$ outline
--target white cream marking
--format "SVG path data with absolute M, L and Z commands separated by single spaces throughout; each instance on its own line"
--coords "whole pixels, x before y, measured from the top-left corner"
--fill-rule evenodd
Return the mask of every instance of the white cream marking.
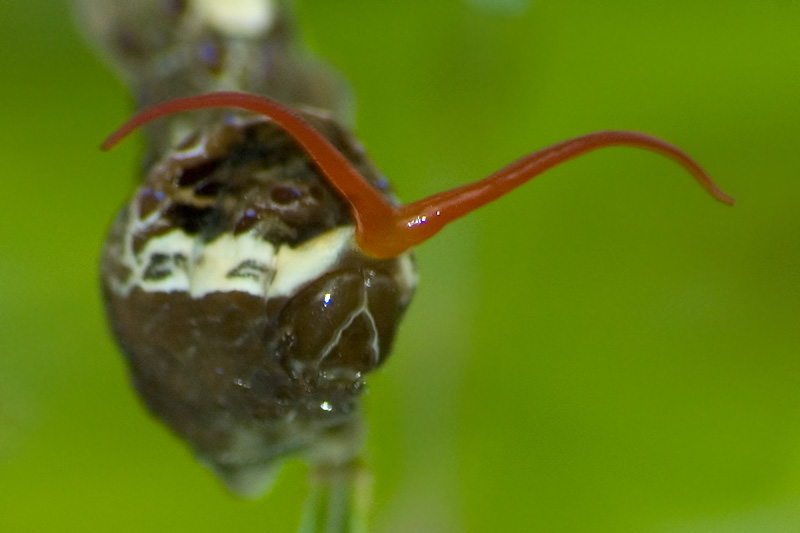
M 342 253 L 352 246 L 353 228 L 349 226 L 335 228 L 295 248 L 285 244 L 278 247 L 254 235 L 245 233 L 238 236 L 224 234 L 206 245 L 198 237 L 188 235 L 182 230 L 174 230 L 157 237 L 152 237 L 138 254 L 133 253 L 132 236 L 146 225 L 131 213 L 123 249 L 122 264 L 130 269 L 131 273 L 127 280 L 112 280 L 114 291 L 127 296 L 135 286 L 149 292 L 186 292 L 196 299 L 214 292 L 243 292 L 264 298 L 290 296 L 303 286 L 333 269 Z M 149 267 L 160 274 L 157 278 L 145 277 Z
M 189 292 L 192 297 L 199 298 L 213 292 L 224 291 L 224 292 L 239 291 L 263 297 L 274 272 L 275 249 L 272 244 L 248 234 L 238 235 L 224 234 L 217 239 L 201 248 L 193 262 L 189 283 Z M 257 265 L 258 269 L 249 268 L 247 276 L 235 276 L 236 269 L 246 262 Z
M 208 25 L 225 34 L 242 37 L 257 37 L 264 34 L 272 25 L 275 19 L 275 0 L 195 0 L 194 4 L 201 17 Z
M 189 272 L 187 268 L 191 261 L 195 240 L 181 231 L 172 231 L 162 236 L 150 240 L 139 255 L 141 259 L 135 260 L 132 255 L 130 242 L 125 246 L 126 252 L 122 262 L 131 269 L 132 273 L 128 285 L 120 288 L 126 293 L 130 292 L 134 284 L 147 291 L 158 292 L 188 291 L 190 285 L 189 280 Z M 169 275 L 156 279 L 145 279 L 145 273 L 153 261 L 153 257 L 159 255 L 168 256 L 168 260 L 162 267 L 169 270 Z M 184 258 L 183 263 L 175 260 L 180 257 Z
M 354 230 L 353 226 L 343 226 L 327 232 L 295 248 L 283 244 L 278 251 L 275 266 L 276 275 L 269 288 L 268 296 L 290 296 L 300 287 L 328 272 L 337 261 L 343 251 L 352 248 Z

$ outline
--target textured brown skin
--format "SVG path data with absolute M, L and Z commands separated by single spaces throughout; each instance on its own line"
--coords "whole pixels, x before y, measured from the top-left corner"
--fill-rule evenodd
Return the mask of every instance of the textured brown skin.
M 415 288 L 401 274 L 398 260 L 373 260 L 355 249 L 345 250 L 335 268 L 287 297 L 265 299 L 243 292 L 213 292 L 197 299 L 185 292 L 149 292 L 136 287 L 127 296 L 113 290 L 114 282 L 124 282 L 132 273 L 120 260 L 124 240 L 131 237 L 134 250 L 141 250 L 149 238 L 178 228 L 208 243 L 227 233 L 250 232 L 274 243 L 295 246 L 335 227 L 352 224 L 347 208 L 294 141 L 268 120 L 257 120 L 245 124 L 223 126 L 210 134 L 204 153 L 192 158 L 167 158 L 155 166 L 112 225 L 103 259 L 103 283 L 109 317 L 117 339 L 127 357 L 134 384 L 150 410 L 190 443 L 197 454 L 237 491 L 236 476 L 254 466 L 263 467 L 290 452 L 304 451 L 324 456 L 326 451 L 314 450 L 314 443 L 327 435 L 356 431 L 359 393 L 364 389 L 364 375 L 381 365 L 389 353 L 398 323 Z M 391 193 L 356 143 L 332 121 L 313 115 L 306 115 L 387 197 Z M 142 218 L 157 212 L 159 217 L 153 228 L 126 237 L 128 215 L 133 213 Z M 322 352 L 342 323 L 366 301 L 375 329 L 366 314 L 356 316 L 324 357 Z M 353 458 L 359 438 L 346 439 L 344 457 L 331 457 L 331 462 Z M 237 446 L 235 436 L 244 430 L 256 444 Z M 159 277 L 158 264 L 150 264 L 146 276 Z M 324 293 L 332 297 L 329 305 L 321 304 Z M 376 330 L 378 351 L 373 349 Z

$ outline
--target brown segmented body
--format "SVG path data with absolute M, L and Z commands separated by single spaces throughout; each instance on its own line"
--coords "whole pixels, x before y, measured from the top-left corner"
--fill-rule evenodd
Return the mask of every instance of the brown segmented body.
M 112 225 L 103 260 L 104 292 L 113 329 L 129 361 L 134 382 L 148 407 L 177 432 L 236 491 L 248 494 L 261 491 L 275 460 L 290 452 L 331 453 L 326 437 L 335 434 L 341 445 L 333 448 L 332 462 L 350 460 L 358 448 L 357 402 L 366 374 L 379 366 L 388 355 L 398 322 L 410 300 L 417 279 L 410 254 L 391 260 L 370 259 L 353 246 L 351 220 L 345 207 L 302 150 L 274 123 L 260 119 L 219 126 L 157 163 Z M 384 183 L 357 145 L 330 119 L 307 113 L 306 118 L 327 134 L 376 185 Z M 327 450 L 309 450 L 322 440 Z

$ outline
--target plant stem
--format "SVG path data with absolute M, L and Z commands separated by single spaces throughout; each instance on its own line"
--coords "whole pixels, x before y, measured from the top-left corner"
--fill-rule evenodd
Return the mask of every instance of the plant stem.
M 371 479 L 366 467 L 359 461 L 356 460 L 339 466 L 318 466 L 313 469 L 311 475 L 311 490 L 307 500 L 302 521 L 299 529 L 299 533 L 366 533 L 370 495 Z

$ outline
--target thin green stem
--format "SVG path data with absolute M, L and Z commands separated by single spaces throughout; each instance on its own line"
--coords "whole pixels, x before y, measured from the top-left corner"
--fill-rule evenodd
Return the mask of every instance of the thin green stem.
M 311 474 L 311 490 L 306 504 L 302 521 L 299 529 L 299 533 L 366 533 L 371 490 L 371 477 L 363 464 L 358 460 L 339 466 L 321 466 L 314 469 Z

